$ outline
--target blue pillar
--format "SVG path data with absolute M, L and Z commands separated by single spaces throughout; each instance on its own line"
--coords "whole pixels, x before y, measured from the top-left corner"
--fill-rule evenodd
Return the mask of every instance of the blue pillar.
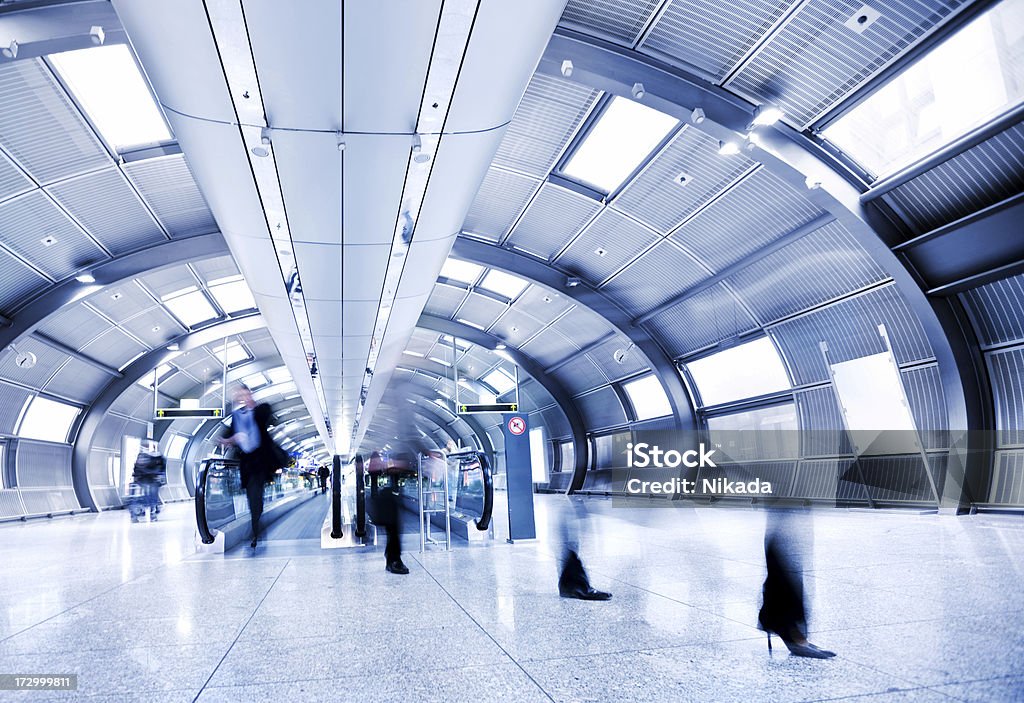
M 532 469 L 527 416 L 523 414 L 504 414 L 503 419 L 503 429 L 505 444 L 505 460 L 507 495 L 509 522 L 509 541 L 537 538 L 534 517 Z

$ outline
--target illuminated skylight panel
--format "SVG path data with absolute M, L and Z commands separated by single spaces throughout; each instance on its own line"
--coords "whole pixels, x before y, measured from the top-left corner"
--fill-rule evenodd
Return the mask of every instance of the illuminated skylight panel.
M 660 382 L 655 376 L 649 375 L 623 384 L 623 388 L 627 394 L 639 421 L 670 415 L 672 411 L 670 403 Z
M 1024 31 L 1024 0 L 1004 0 L 963 27 L 824 130 L 821 135 L 875 175 L 889 174 L 938 149 L 1017 104 L 1024 98 Z
M 24 412 L 17 434 L 21 437 L 53 442 L 66 442 L 71 427 L 80 410 L 80 408 L 39 396 L 35 396 L 30 400 L 27 408 Z
M 176 434 L 171 434 L 164 453 L 167 459 L 180 459 L 188 442 L 189 438 L 184 435 Z
M 267 377 L 262 373 L 258 372 L 246 376 L 242 379 L 244 384 L 251 389 L 262 387 L 268 383 Z
M 510 299 L 514 299 L 527 287 L 528 282 L 516 276 L 495 270 L 490 270 L 481 282 L 480 287 L 498 294 Z
M 226 348 L 226 362 L 228 366 L 231 366 L 249 359 L 250 357 L 244 348 L 237 342 L 229 342 Z M 225 358 L 225 348 L 223 344 L 212 349 L 212 351 L 217 360 L 223 362 Z
M 737 400 L 765 395 L 789 389 L 791 385 L 784 365 L 771 340 L 765 337 L 687 363 L 687 368 L 698 388 L 703 406 L 712 406 Z
M 445 278 L 471 285 L 477 281 L 483 271 L 483 267 L 463 260 L 448 258 L 443 265 L 440 275 Z
M 120 152 L 136 147 L 168 141 L 172 138 L 167 125 L 127 45 L 123 44 L 110 44 L 102 46 L 53 54 L 48 57 L 53 66 L 104 139 L 115 151 Z
M 163 380 L 174 371 L 174 367 L 167 363 L 163 363 L 156 367 L 155 372 L 158 382 Z M 148 388 L 153 388 L 154 372 L 150 371 L 137 381 L 138 384 Z
M 608 106 L 566 164 L 563 170 L 564 175 L 591 185 L 610 194 L 642 163 L 679 122 L 675 118 L 629 99 L 616 96 Z
M 515 380 L 502 369 L 495 369 L 490 372 L 481 378 L 482 381 L 502 395 L 510 391 L 515 388 Z
M 201 291 L 195 290 L 176 297 L 170 296 L 165 296 L 161 299 L 165 307 L 179 320 L 185 325 L 190 328 L 219 316 L 206 297 Z
M 231 313 L 253 309 L 257 307 L 253 296 L 246 282 L 242 279 L 214 285 L 209 285 L 209 291 L 224 312 Z
M 286 366 L 280 366 L 267 370 L 265 373 L 272 383 L 277 384 L 292 380 L 292 377 Z

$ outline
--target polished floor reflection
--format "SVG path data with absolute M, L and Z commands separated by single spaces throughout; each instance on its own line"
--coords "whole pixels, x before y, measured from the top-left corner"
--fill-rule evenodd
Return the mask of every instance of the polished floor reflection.
M 408 539 L 408 577 L 386 574 L 379 550 L 286 550 L 271 545 L 215 558 L 194 558 L 191 505 L 167 506 L 159 522 L 133 525 L 121 511 L 0 528 L 0 673 L 79 673 L 78 694 L 0 692 L 0 700 L 290 701 L 678 701 L 795 701 L 837 699 L 920 701 L 1008 701 L 1024 699 L 1024 522 L 1018 517 L 966 517 L 828 510 L 800 518 L 809 538 L 806 581 L 812 641 L 839 653 L 829 661 L 796 659 L 779 646 L 771 657 L 755 624 L 763 567 L 764 514 L 748 508 L 625 508 L 608 500 L 592 499 L 582 532 L 584 559 L 595 586 L 615 593 L 607 604 L 560 599 L 556 592 L 558 496 L 538 496 L 540 540 L 511 545 L 500 542 L 419 554 Z

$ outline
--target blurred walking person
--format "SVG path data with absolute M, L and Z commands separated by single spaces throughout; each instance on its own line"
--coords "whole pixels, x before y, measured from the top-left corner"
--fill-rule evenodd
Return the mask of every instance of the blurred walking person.
M 597 601 L 611 600 L 612 594 L 593 588 L 579 555 L 581 540 L 581 526 L 586 516 L 586 509 L 582 498 L 575 496 L 566 496 L 559 515 L 559 523 L 563 547 L 562 555 L 559 564 L 559 575 L 558 588 L 561 597 Z
M 321 465 L 318 471 L 319 484 L 322 495 L 327 492 L 328 479 L 330 472 L 326 465 Z

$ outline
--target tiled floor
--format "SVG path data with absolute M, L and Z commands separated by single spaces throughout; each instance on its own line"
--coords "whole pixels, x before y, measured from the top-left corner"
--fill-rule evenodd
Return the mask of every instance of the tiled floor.
M 769 657 L 763 634 L 754 628 L 763 568 L 764 513 L 742 508 L 634 509 L 604 500 L 590 500 L 582 553 L 595 585 L 615 592 L 609 603 L 560 600 L 555 589 L 559 496 L 537 496 L 541 540 L 407 554 L 410 576 L 387 575 L 380 551 L 296 549 L 294 544 L 276 543 L 214 559 L 192 557 L 193 522 L 190 505 L 168 506 L 159 523 L 131 525 L 123 512 L 0 527 L 0 673 L 78 673 L 78 694 L 0 692 L 0 700 L 283 701 L 790 701 L 837 699 L 911 701 L 1024 701 L 1024 520 L 1013 517 L 954 517 L 827 510 L 797 519 L 811 553 L 806 563 L 814 642 L 839 653 L 831 661 L 793 659 L 782 650 Z

